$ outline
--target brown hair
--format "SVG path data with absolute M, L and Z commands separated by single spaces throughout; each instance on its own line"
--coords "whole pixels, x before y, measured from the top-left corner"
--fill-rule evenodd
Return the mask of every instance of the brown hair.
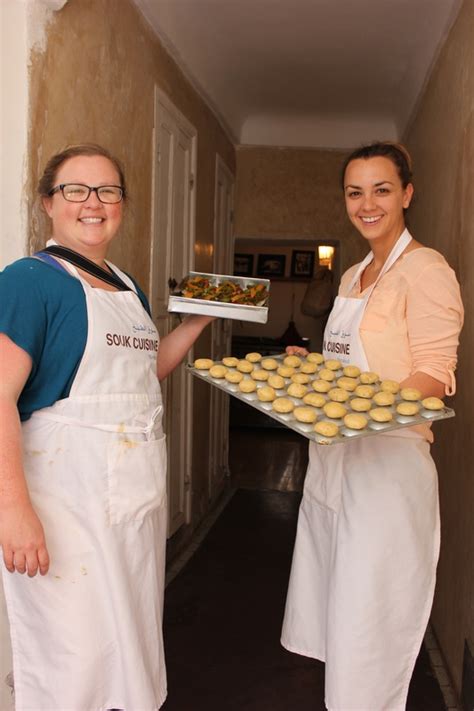
M 124 192 L 124 199 L 126 195 L 125 177 L 123 169 L 118 159 L 113 156 L 110 152 L 98 144 L 81 144 L 68 146 L 62 151 L 52 156 L 46 165 L 38 184 L 38 194 L 42 197 L 48 197 L 55 185 L 57 173 L 60 167 L 69 159 L 79 156 L 101 156 L 107 158 L 114 166 L 118 173 L 121 186 Z
M 357 159 L 369 159 L 375 157 L 383 157 L 387 158 L 393 163 L 396 168 L 402 184 L 403 188 L 406 188 L 408 184 L 412 182 L 412 160 L 407 150 L 402 144 L 388 141 L 376 142 L 361 147 L 353 151 L 345 160 L 342 167 L 341 176 L 342 189 L 344 190 L 344 185 L 345 173 L 350 162 Z

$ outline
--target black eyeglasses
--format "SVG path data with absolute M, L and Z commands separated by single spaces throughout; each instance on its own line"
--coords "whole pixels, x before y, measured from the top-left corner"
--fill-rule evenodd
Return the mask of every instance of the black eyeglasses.
M 60 191 L 65 200 L 78 203 L 85 202 L 89 197 L 91 192 L 95 192 L 99 201 L 106 204 L 113 204 L 122 202 L 125 192 L 122 187 L 114 185 L 107 185 L 96 187 L 89 186 L 82 184 L 60 184 L 52 189 L 48 194 L 51 196 Z

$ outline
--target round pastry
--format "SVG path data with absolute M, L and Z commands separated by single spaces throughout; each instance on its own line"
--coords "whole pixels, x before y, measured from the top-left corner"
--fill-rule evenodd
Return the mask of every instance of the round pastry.
M 326 437 L 333 437 L 337 435 L 339 431 L 338 427 L 335 423 L 331 422 L 324 421 L 320 421 L 315 424 L 314 429 L 315 432 Z
M 227 367 L 236 367 L 238 364 L 239 360 L 235 357 L 224 357 L 222 360 L 223 365 Z
M 225 378 L 228 382 L 233 383 L 240 383 L 243 378 L 244 377 L 242 373 L 237 371 L 231 370 L 233 371 L 229 371 L 225 374 Z
M 292 397 L 298 398 L 302 398 L 307 393 L 308 389 L 305 385 L 298 383 L 291 383 L 287 389 L 287 394 Z
M 239 361 L 237 365 L 237 370 L 244 373 L 248 373 L 252 372 L 253 368 L 253 365 L 247 360 L 244 359 Z
M 307 423 L 312 423 L 316 421 L 317 417 L 317 413 L 310 407 L 300 406 L 295 408 L 293 412 L 295 419 L 300 422 Z
M 225 366 L 221 365 L 214 365 L 209 369 L 209 373 L 212 377 L 220 379 L 224 378 L 227 372 L 227 368 Z
M 262 355 L 258 353 L 255 352 L 251 352 L 245 355 L 245 359 L 249 361 L 250 363 L 254 363 L 258 362 L 262 359 Z
M 326 398 L 322 394 L 314 392 L 308 392 L 303 398 L 303 402 L 308 405 L 315 407 L 322 408 L 326 403 Z
M 323 355 L 317 352 L 311 352 L 306 356 L 306 360 L 311 363 L 318 365 L 322 364 L 324 362 L 324 358 Z
M 274 374 L 269 376 L 268 380 L 268 384 L 275 389 L 283 389 L 285 386 L 285 382 L 284 378 L 279 375 Z
M 280 397 L 275 399 L 272 404 L 274 410 L 279 413 L 287 413 L 291 412 L 294 408 L 293 402 L 289 399 L 284 397 Z
M 268 380 L 269 375 L 268 371 L 267 371 L 263 369 L 256 369 L 252 371 L 251 376 L 254 380 L 260 381 L 264 381 Z
M 325 368 L 326 368 L 333 371 L 340 370 L 342 367 L 341 361 L 333 359 L 327 359 L 329 360 L 325 360 L 324 364 Z
M 296 368 L 300 366 L 302 362 L 300 358 L 294 355 L 289 355 L 284 358 L 283 363 L 285 365 L 289 367 Z
M 239 388 L 241 392 L 246 393 L 250 393 L 255 392 L 256 388 L 257 388 L 256 383 L 255 381 L 249 378 L 244 378 L 239 384 Z
M 365 371 L 367 372 L 361 372 L 359 376 L 361 384 L 373 384 L 377 382 L 378 382 L 379 378 L 378 374 L 375 373 L 370 371 Z
M 440 399 L 436 397 L 428 397 L 422 400 L 422 404 L 425 409 L 432 410 L 442 410 L 444 407 L 444 402 Z
M 257 396 L 260 401 L 265 402 L 270 402 L 274 400 L 276 396 L 275 392 L 273 388 L 267 385 L 257 388 Z
M 343 376 L 337 380 L 338 387 L 343 389 L 349 392 L 353 392 L 357 386 L 358 382 L 355 378 L 351 377 Z
M 349 398 L 349 393 L 345 390 L 341 388 L 332 388 L 327 393 L 330 400 L 337 402 L 346 402 Z
M 359 385 L 356 387 L 354 392 L 357 397 L 366 398 L 372 398 L 374 394 L 374 389 L 371 385 L 363 384 L 364 385 Z
M 386 391 L 378 391 L 373 397 L 373 401 L 376 405 L 381 406 L 388 406 L 393 405 L 395 400 L 395 396 L 393 393 Z
M 413 416 L 419 413 L 419 406 L 416 402 L 412 401 L 405 401 L 399 403 L 396 408 L 398 414 L 406 416 Z
M 360 430 L 364 429 L 367 426 L 368 422 L 367 418 L 364 415 L 356 413 L 348 413 L 344 418 L 344 422 L 345 426 L 351 429 Z
M 314 390 L 319 393 L 327 393 L 331 388 L 332 387 L 330 382 L 323 380 L 316 380 L 312 381 L 311 385 Z
M 343 368 L 343 375 L 351 378 L 357 378 L 360 374 L 360 370 L 357 366 L 353 365 L 349 365 Z
M 206 358 L 198 358 L 200 359 L 196 359 L 194 363 L 194 367 L 199 370 L 208 370 L 214 365 L 214 361 L 210 359 Z
M 300 369 L 301 373 L 312 374 L 318 371 L 318 366 L 314 363 L 308 362 L 304 362 L 306 363 L 303 363 Z
M 391 411 L 386 408 L 382 407 L 378 407 L 369 411 L 369 415 L 374 421 L 379 422 L 390 422 L 393 418 Z
M 414 388 L 401 388 L 400 394 L 403 400 L 410 401 L 416 401 L 421 399 L 422 395 L 418 389 Z
M 261 362 L 261 367 L 266 370 L 276 370 L 278 367 L 278 362 L 273 358 L 264 358 Z
M 310 378 L 308 374 L 303 373 L 299 372 L 291 376 L 291 380 L 296 383 L 305 384 L 309 382 Z
M 324 414 L 332 419 L 339 419 L 344 417 L 347 413 L 347 409 L 341 403 L 335 402 L 330 402 L 323 406 Z
M 293 367 L 282 365 L 277 369 L 277 373 L 281 376 L 287 378 L 291 377 L 295 372 L 295 370 Z
M 357 397 L 350 401 L 351 409 L 357 412 L 368 412 L 371 408 L 371 403 L 370 399 Z
M 327 368 L 324 368 L 319 371 L 319 378 L 326 381 L 330 382 L 334 380 L 336 376 L 335 375 L 334 371 L 331 370 Z
M 380 385 L 381 390 L 387 392 L 395 394 L 398 393 L 398 392 L 400 388 L 399 383 L 393 380 L 383 380 Z

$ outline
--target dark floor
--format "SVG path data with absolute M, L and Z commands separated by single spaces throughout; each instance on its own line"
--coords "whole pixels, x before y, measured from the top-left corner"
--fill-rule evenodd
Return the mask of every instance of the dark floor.
M 233 428 L 231 432 L 230 463 L 236 492 L 196 553 L 166 590 L 164 627 L 169 687 L 169 697 L 163 708 L 168 711 L 324 711 L 324 664 L 287 652 L 279 645 L 279 640 L 306 457 L 307 441 L 288 430 L 269 428 Z M 444 711 L 445 707 L 439 687 L 430 669 L 427 654 L 423 649 L 417 663 L 409 694 L 408 711 Z

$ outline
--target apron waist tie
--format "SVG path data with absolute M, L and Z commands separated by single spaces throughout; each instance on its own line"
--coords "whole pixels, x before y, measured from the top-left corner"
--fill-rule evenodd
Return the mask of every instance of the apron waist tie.
M 53 413 L 40 411 L 35 412 L 32 417 L 39 417 L 51 421 L 79 427 L 91 428 L 102 431 L 123 434 L 144 434 L 148 438 L 153 430 L 160 438 L 164 434 L 162 425 L 155 426 L 155 420 L 162 411 L 162 405 L 155 408 L 147 425 L 125 425 L 122 423 L 116 423 L 112 424 L 88 422 L 81 419 Z

